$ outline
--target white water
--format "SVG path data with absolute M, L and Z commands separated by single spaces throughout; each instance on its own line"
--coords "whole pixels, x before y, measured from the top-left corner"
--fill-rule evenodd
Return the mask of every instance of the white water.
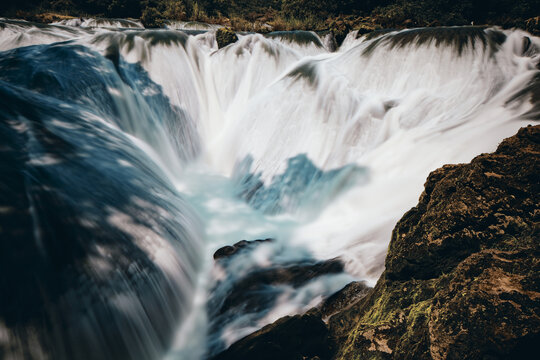
M 173 105 L 182 110 L 182 139 L 170 135 L 170 128 L 157 127 L 157 133 L 150 134 L 144 126 L 138 131 L 121 122 L 114 125 L 135 137 L 134 142 L 156 162 L 195 211 L 204 225 L 204 248 L 198 288 L 192 295 L 193 309 L 178 330 L 175 343 L 169 355 L 171 359 L 195 359 L 204 355 L 206 342 L 217 341 L 206 334 L 208 322 L 205 309 L 210 290 L 223 276 L 238 279 L 256 269 L 313 258 L 322 260 L 340 257 L 345 263 L 348 274 L 323 276 L 298 289 L 286 286 L 273 308 L 264 314 L 250 313 L 239 314 L 218 335 L 226 345 L 284 315 L 305 311 L 356 277 L 374 285 L 384 268 L 384 259 L 392 228 L 406 210 L 415 205 L 428 173 L 446 163 L 467 162 L 480 153 L 493 151 L 501 140 L 532 121 L 524 115 L 533 107 L 525 97 L 508 103 L 538 72 L 540 40 L 520 31 L 503 31 L 507 39 L 492 50 L 477 39 L 466 44 L 461 54 L 451 44 L 436 46 L 434 41 L 419 45 L 412 42 L 400 47 L 383 40 L 369 54 L 365 51 L 374 41 L 350 35 L 339 51 L 330 54 L 316 35 L 302 34 L 315 41 L 304 43 L 284 37 L 267 38 L 257 34 L 241 36 L 237 43 L 218 51 L 213 32 L 189 36 L 173 31 L 119 31 L 103 29 L 74 29 L 63 26 L 39 28 L 10 24 L 0 32 L 0 50 L 68 40 L 107 55 L 114 44 L 124 62 L 140 64 Z M 306 192 L 286 192 L 288 184 L 274 184 L 287 169 L 288 160 L 303 153 L 319 170 L 326 172 L 348 166 L 339 176 L 303 183 Z M 218 248 L 245 239 L 270 238 L 277 240 L 260 246 L 225 269 L 213 266 L 212 253 Z M 158 120 L 153 104 L 124 88 L 109 87 L 110 94 L 127 107 L 122 119 L 136 121 L 142 110 L 149 112 L 143 118 Z M 285 190 L 247 203 L 238 196 L 242 187 L 238 183 L 247 173 L 257 174 L 266 187 Z M 523 36 L 530 36 L 533 48 L 524 54 Z M 156 89 L 149 87 L 140 89 L 142 96 Z M 177 156 L 186 148 L 192 149 L 189 156 Z M 248 168 L 240 166 L 247 157 L 252 161 Z

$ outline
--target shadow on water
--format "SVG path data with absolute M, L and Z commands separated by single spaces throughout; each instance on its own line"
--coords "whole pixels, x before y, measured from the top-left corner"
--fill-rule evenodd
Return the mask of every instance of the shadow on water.
M 122 132 L 110 124 L 122 125 L 107 86 L 119 84 L 113 77 L 114 67 L 109 61 L 83 47 L 67 44 L 56 44 L 51 46 L 32 46 L 2 53 L 0 64 L 0 270 L 0 331 L 4 334 L 0 346 L 0 358 L 113 359 L 127 358 L 144 359 L 159 356 L 167 347 L 177 325 L 188 306 L 200 255 L 198 221 L 154 162 Z M 150 95 L 140 95 L 148 102 L 165 106 L 166 99 L 137 65 L 121 63 L 128 87 L 157 90 Z M 178 121 L 179 110 L 167 103 L 169 118 L 157 116 L 165 121 Z
M 39 45 L 20 48 L 4 52 L 0 60 L 0 80 L 71 103 L 77 104 L 90 108 L 99 115 L 112 120 L 121 130 L 140 138 L 159 151 L 163 144 L 163 136 L 173 143 L 175 157 L 184 160 L 192 159 L 198 154 L 200 147 L 198 135 L 192 119 L 184 110 L 171 104 L 169 100 L 163 93 L 161 86 L 153 82 L 141 65 L 126 63 L 114 49 L 109 49 L 106 58 L 86 47 L 65 42 L 49 45 Z M 174 40 L 157 38 L 156 42 Z

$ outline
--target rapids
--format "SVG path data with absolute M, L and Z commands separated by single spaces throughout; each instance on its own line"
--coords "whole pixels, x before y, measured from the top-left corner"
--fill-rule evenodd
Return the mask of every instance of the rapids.
M 540 40 L 520 30 L 475 27 L 431 28 L 384 32 L 361 36 L 352 31 L 337 51 L 329 40 L 311 32 L 278 32 L 265 35 L 240 33 L 238 42 L 218 50 L 213 27 L 197 23 L 170 23 L 165 30 L 144 30 L 140 24 L 131 20 L 77 19 L 44 25 L 0 18 L 0 272 L 0 355 L 5 358 L 96 359 L 200 359 L 218 352 L 236 340 L 283 316 L 306 311 L 351 281 L 362 280 L 373 286 L 384 269 L 384 259 L 393 226 L 406 210 L 415 205 L 428 173 L 446 163 L 466 162 L 482 152 L 493 151 L 501 140 L 540 118 L 540 111 L 531 94 L 539 92 Z M 218 312 L 243 279 L 258 271 L 297 264 L 313 264 L 338 257 L 346 270 L 324 274 L 298 284 L 268 283 L 261 294 L 245 294 L 247 304 L 251 296 L 262 296 L 255 306 L 241 306 Z M 273 238 L 233 257 L 223 266 L 214 265 L 212 254 L 219 248 L 242 240 Z

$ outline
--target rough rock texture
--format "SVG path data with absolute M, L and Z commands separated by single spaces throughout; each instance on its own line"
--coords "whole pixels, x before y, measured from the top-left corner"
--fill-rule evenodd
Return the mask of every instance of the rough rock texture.
M 540 243 L 539 239 L 540 197 L 540 126 L 522 128 L 517 135 L 503 141 L 495 153 L 479 155 L 470 164 L 448 165 L 433 172 L 428 178 L 418 205 L 405 214 L 394 229 L 386 261 L 386 269 L 373 290 L 369 291 L 360 283 L 352 283 L 315 309 L 302 316 L 284 318 L 237 342 L 215 359 L 352 359 L 527 359 L 537 357 L 540 338 Z M 333 314 L 326 323 L 327 333 L 321 326 L 322 320 Z
M 320 311 L 323 319 L 325 320 L 334 315 L 349 308 L 362 298 L 369 294 L 372 289 L 364 281 L 354 281 L 345 286 L 345 287 L 325 300 L 320 306 Z
M 284 249 L 278 247 L 273 239 L 261 239 L 250 241 L 243 240 L 231 246 L 225 246 L 214 253 L 215 264 L 214 271 L 217 275 L 218 279 L 210 292 L 212 294 L 207 304 L 207 312 L 209 319 L 209 333 L 211 338 L 222 339 L 223 331 L 242 314 L 253 320 L 262 319 L 269 309 L 273 309 L 288 291 L 307 285 L 310 281 L 323 276 L 343 273 L 344 265 L 339 259 L 331 259 L 323 261 L 312 258 L 307 258 L 300 262 L 278 262 L 262 267 L 251 261 L 256 251 L 276 251 L 278 258 Z M 307 317 L 293 317 L 279 326 L 274 326 L 240 341 L 243 344 L 250 344 L 257 339 L 265 339 L 265 345 L 257 344 L 248 346 L 255 354 L 247 352 L 246 345 L 237 345 L 220 355 L 219 359 L 241 359 L 253 356 L 260 357 L 280 354 L 280 358 L 294 357 L 300 353 L 311 354 L 325 354 L 329 352 L 329 344 L 328 330 L 321 319 L 321 313 L 314 313 Z M 208 346 L 208 357 L 212 357 L 225 349 L 225 342 L 215 341 Z M 296 334 L 291 343 L 284 344 L 287 338 L 304 326 L 309 326 L 310 330 L 303 330 L 304 335 L 310 334 L 310 339 L 305 339 Z M 336 308 L 339 304 L 339 298 L 335 304 L 327 309 Z M 324 339 L 325 343 L 320 345 L 318 339 Z
M 228 28 L 221 28 L 216 31 L 216 39 L 218 46 L 219 50 L 220 49 L 232 43 L 237 42 L 238 38 L 236 34 L 232 29 Z
M 226 296 L 220 299 L 220 306 L 213 306 L 219 316 L 220 315 L 240 307 L 244 309 L 255 310 L 261 307 L 261 305 L 268 301 L 276 301 L 269 296 L 268 287 L 284 284 L 295 287 L 299 287 L 320 276 L 331 274 L 338 274 L 343 272 L 344 267 L 342 261 L 335 259 L 325 261 L 311 261 L 303 263 L 291 265 L 281 265 L 265 269 L 254 271 L 247 276 L 236 281 Z
M 219 360 L 266 359 L 273 360 L 277 359 L 290 360 L 328 360 L 333 358 L 337 348 L 333 337 L 330 333 L 325 320 L 330 316 L 346 309 L 353 305 L 367 295 L 371 289 L 363 282 L 352 282 L 336 293 L 328 298 L 316 308 L 312 309 L 305 314 L 285 317 L 238 341 L 225 351 L 212 358 L 212 360 Z
M 448 165 L 433 172 L 428 178 L 418 205 L 405 214 L 394 229 L 386 261 L 386 269 L 372 293 L 349 309 L 331 318 L 330 328 L 339 346 L 338 359 L 485 359 L 528 358 L 535 354 L 540 336 L 540 268 L 539 221 L 540 126 L 521 129 L 517 135 L 504 141 L 495 153 L 479 155 L 470 164 Z
M 331 358 L 332 347 L 328 333 L 328 329 L 318 314 L 307 314 L 305 315 L 300 315 L 284 317 L 235 343 L 226 351 L 212 358 L 212 360 L 250 360 L 254 359 L 263 360 L 319 360 Z

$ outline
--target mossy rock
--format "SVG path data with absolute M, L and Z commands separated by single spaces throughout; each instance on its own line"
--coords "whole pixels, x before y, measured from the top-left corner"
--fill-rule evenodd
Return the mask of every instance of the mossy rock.
M 217 40 L 218 48 L 220 49 L 224 47 L 237 41 L 239 39 L 238 38 L 235 32 L 230 28 L 221 28 L 216 31 L 216 42 Z
M 537 175 L 540 170 L 540 126 L 523 128 L 514 136 L 503 141 L 495 153 L 478 155 L 470 164 L 448 165 L 433 172 L 428 179 L 418 205 L 405 214 L 395 227 L 386 261 L 386 269 L 372 293 L 350 309 L 330 318 L 330 331 L 339 347 L 337 359 L 523 359 L 535 357 L 540 334 L 540 242 L 538 209 L 540 189 Z

